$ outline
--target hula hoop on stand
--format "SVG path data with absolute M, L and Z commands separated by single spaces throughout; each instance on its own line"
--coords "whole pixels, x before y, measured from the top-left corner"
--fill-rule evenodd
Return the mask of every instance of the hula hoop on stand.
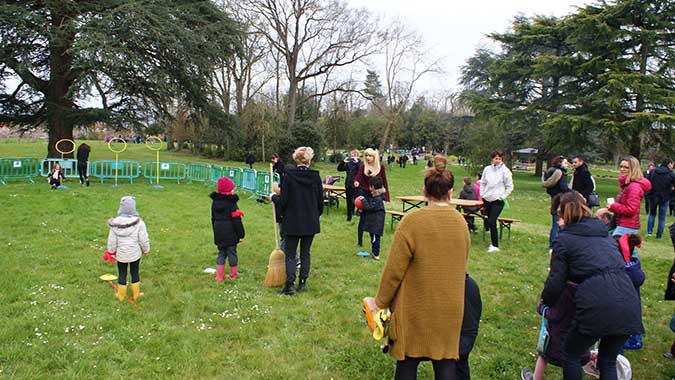
M 61 159 L 63 162 L 64 158 L 64 154 L 68 154 L 73 153 L 76 149 L 76 143 L 71 139 L 60 139 L 55 143 L 54 147 L 57 151 L 57 152 L 61 153 Z M 68 151 L 62 150 L 59 148 L 59 144 L 63 143 L 61 142 L 70 142 L 72 146 L 72 149 Z M 57 188 L 63 189 L 67 189 L 68 187 L 64 185 L 61 185 Z M 64 164 L 61 162 L 58 163 L 62 166 Z
M 156 188 L 163 188 L 159 184 L 159 174 L 160 168 L 159 153 L 162 148 L 163 141 L 157 136 L 148 136 L 145 140 L 145 146 L 149 149 L 156 152 L 156 184 L 153 186 Z
M 65 159 L 64 158 L 64 154 L 68 154 L 73 153 L 76 149 L 76 143 L 71 139 L 59 139 L 55 144 L 55 148 L 60 154 L 61 152 L 61 160 Z M 73 148 L 69 151 L 64 151 L 60 149 L 59 148 L 59 144 L 63 142 L 70 142 Z
M 118 170 L 118 163 L 119 159 L 118 158 L 119 154 L 125 151 L 127 147 L 127 144 L 125 140 L 121 138 L 111 138 L 107 145 L 110 151 L 115 153 L 115 182 L 114 187 L 118 187 L 118 176 L 117 178 Z M 122 149 L 118 150 L 113 149 L 112 144 L 115 141 L 121 141 L 123 144 Z

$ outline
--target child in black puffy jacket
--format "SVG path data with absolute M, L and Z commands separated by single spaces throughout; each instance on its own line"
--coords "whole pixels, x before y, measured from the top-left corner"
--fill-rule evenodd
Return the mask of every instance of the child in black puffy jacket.
M 217 183 L 217 192 L 211 193 L 212 203 L 212 224 L 214 235 L 214 242 L 218 248 L 217 267 L 217 274 L 214 280 L 221 281 L 224 279 L 224 265 L 227 257 L 230 267 L 230 273 L 227 279 L 234 280 L 238 277 L 238 267 L 237 244 L 244 238 L 245 234 L 244 227 L 242 221 L 243 214 L 237 207 L 238 196 L 233 193 L 234 189 L 234 184 L 228 177 L 221 177 Z
M 361 198 L 362 210 L 361 218 L 364 218 L 364 231 L 369 233 L 371 242 L 373 259 L 379 260 L 380 246 L 380 239 L 383 234 L 385 214 L 384 199 L 384 194 L 386 191 L 383 186 L 382 178 L 373 176 L 370 180 L 370 193 Z

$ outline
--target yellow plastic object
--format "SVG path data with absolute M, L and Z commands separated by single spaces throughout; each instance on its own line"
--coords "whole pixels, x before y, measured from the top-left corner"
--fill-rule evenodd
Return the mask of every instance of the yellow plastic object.
M 366 317 L 367 323 L 369 328 L 372 332 L 373 338 L 379 341 L 387 335 L 388 324 L 391 318 L 391 314 L 389 309 L 384 309 L 374 312 L 377 308 L 373 297 L 365 297 L 362 301 L 362 309 Z
M 156 184 L 159 184 L 159 173 L 160 169 L 159 152 L 162 148 L 162 139 L 157 136 L 148 136 L 145 141 L 145 146 L 149 149 L 156 152 L 156 166 L 157 164 L 156 173 Z
M 69 154 L 74 152 L 76 148 L 75 147 L 76 145 L 74 141 L 70 139 L 61 139 L 56 142 L 54 147 L 55 147 L 56 150 L 63 155 L 64 154 Z M 70 142 L 72 145 L 72 149 L 68 151 L 61 150 L 59 147 L 59 144 L 63 142 Z
M 117 280 L 118 277 L 112 274 L 105 274 L 100 276 L 100 279 L 104 281 L 112 281 Z
M 375 315 L 375 328 L 373 331 L 373 338 L 378 341 L 382 339 L 386 335 L 387 329 L 387 325 L 390 319 L 390 313 L 389 309 L 384 309 L 378 311 Z

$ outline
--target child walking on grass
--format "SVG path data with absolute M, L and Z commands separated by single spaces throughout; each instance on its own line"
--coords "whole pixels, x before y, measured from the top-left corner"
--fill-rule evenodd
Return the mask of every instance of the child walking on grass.
M 534 372 L 526 368 L 521 369 L 521 380 L 542 380 L 546 368 L 548 364 L 552 364 L 556 366 L 562 367 L 563 361 L 563 343 L 567 335 L 571 328 L 576 312 L 576 306 L 574 302 L 574 296 L 578 285 L 568 282 L 555 306 L 546 308 L 544 304 L 540 302 L 538 305 L 537 310 L 541 317 L 542 311 L 547 321 L 547 330 L 549 334 L 549 342 L 544 353 L 539 351 Z M 590 352 L 587 351 L 582 357 L 581 364 L 584 365 L 590 360 Z
M 212 212 L 211 217 L 214 236 L 214 243 L 218 247 L 217 266 L 217 274 L 215 278 L 217 282 L 223 281 L 224 277 L 224 266 L 226 259 L 229 261 L 230 271 L 227 279 L 234 280 L 238 277 L 238 267 L 237 244 L 244 238 L 245 234 L 244 227 L 242 221 L 243 213 L 238 208 L 237 204 L 239 197 L 233 193 L 234 189 L 234 183 L 228 177 L 222 177 L 217 182 L 217 192 L 213 192 L 210 196 L 212 200 Z
M 127 267 L 131 273 L 132 281 L 131 287 L 132 293 L 132 300 L 135 302 L 142 294 L 140 291 L 140 285 L 139 268 L 141 256 L 147 255 L 150 250 L 150 244 L 146 226 L 136 210 L 136 205 L 135 198 L 131 196 L 124 196 L 121 199 L 117 217 L 111 219 L 107 222 L 110 228 L 107 246 L 108 251 L 116 256 L 118 268 L 118 281 L 116 297 L 120 302 L 124 301 L 127 297 Z
M 379 260 L 380 246 L 380 241 L 383 234 L 385 214 L 384 199 L 384 195 L 386 191 L 383 186 L 383 180 L 379 177 L 371 177 L 369 185 L 370 193 L 361 199 L 362 207 L 362 213 L 361 217 L 364 221 L 364 231 L 369 233 L 371 242 L 373 259 Z

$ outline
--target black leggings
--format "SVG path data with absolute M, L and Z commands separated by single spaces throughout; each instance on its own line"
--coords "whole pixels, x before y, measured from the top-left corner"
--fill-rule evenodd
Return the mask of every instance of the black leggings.
M 127 266 L 129 266 L 132 280 L 132 283 L 136 283 L 140 281 L 139 273 L 139 269 L 140 259 L 136 260 L 136 261 L 128 263 L 124 263 L 117 261 L 119 277 L 118 278 L 118 283 L 121 285 L 127 285 Z
M 485 223 L 486 229 L 489 229 L 491 238 L 491 244 L 495 247 L 499 247 L 499 237 L 497 227 L 497 220 L 502 211 L 505 203 L 501 200 L 497 200 L 490 202 L 484 200 L 485 210 L 484 212 L 487 216 Z
M 416 380 L 417 376 L 417 368 L 420 362 L 429 359 L 423 358 L 415 358 L 407 357 L 402 361 L 397 361 L 395 376 L 395 380 Z M 431 359 L 434 371 L 434 380 L 457 380 L 458 378 L 456 372 L 456 363 L 454 360 L 446 359 L 444 360 L 432 360 Z
M 354 187 L 348 186 L 346 188 L 346 193 L 347 215 L 347 219 L 350 221 L 354 213 L 354 201 L 356 197 L 356 190 Z
M 77 167 L 80 180 L 80 183 L 83 184 L 88 180 L 87 171 L 88 163 L 87 161 L 81 162 L 78 161 Z

